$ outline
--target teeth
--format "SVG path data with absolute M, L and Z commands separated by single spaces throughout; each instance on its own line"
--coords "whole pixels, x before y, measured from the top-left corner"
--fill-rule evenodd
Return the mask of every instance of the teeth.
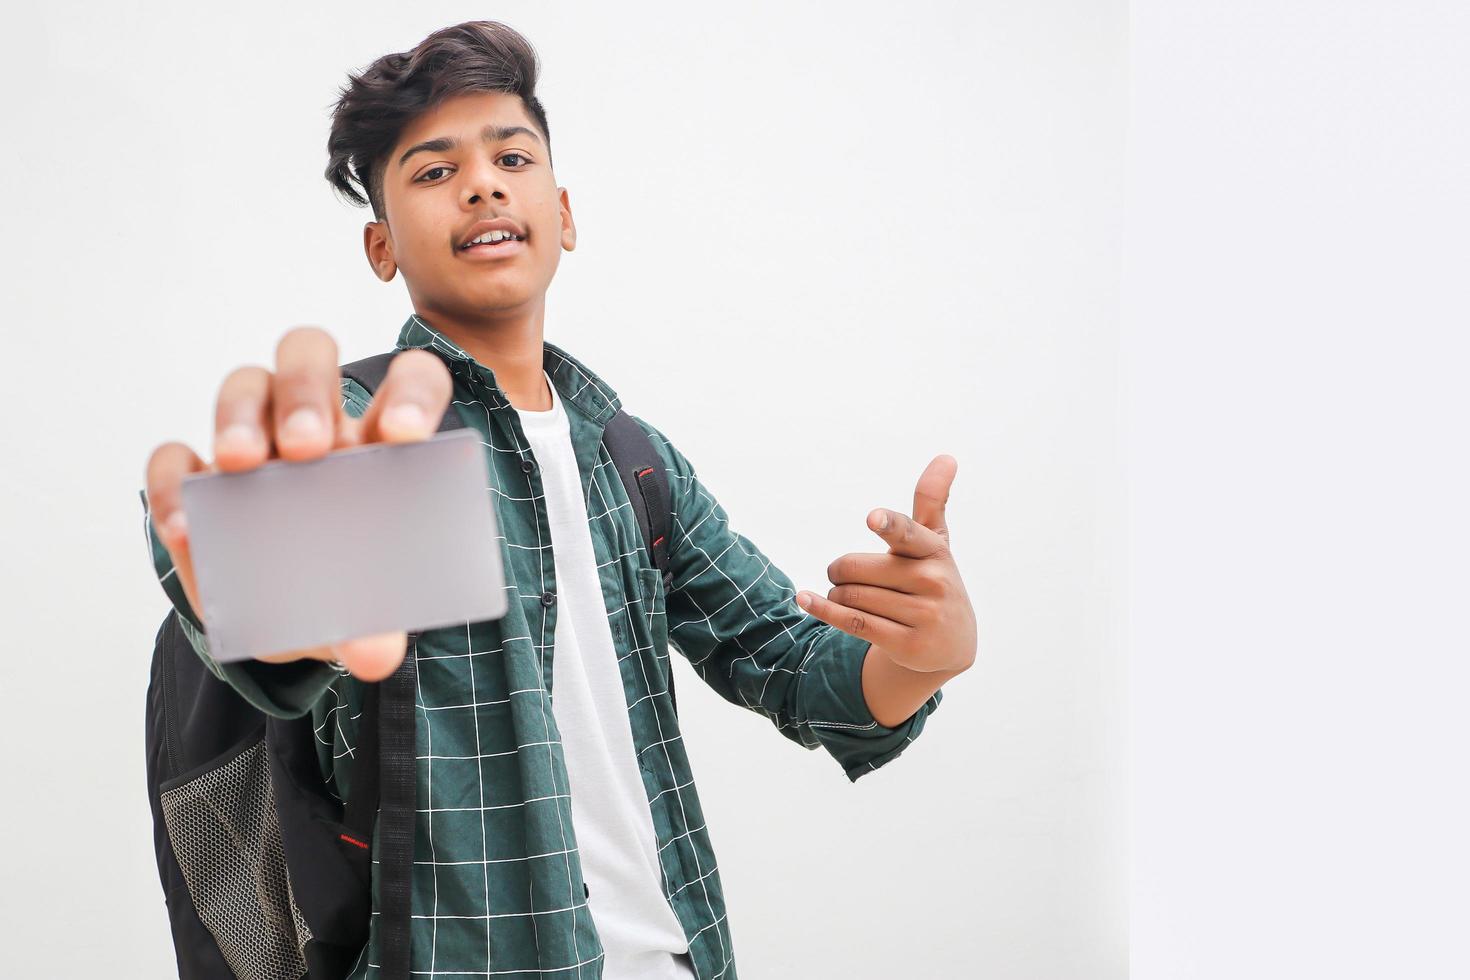
M 498 242 L 510 238 L 520 239 L 511 232 L 497 230 L 485 233 L 469 242 L 464 247 L 468 247 L 477 244 L 485 244 Z

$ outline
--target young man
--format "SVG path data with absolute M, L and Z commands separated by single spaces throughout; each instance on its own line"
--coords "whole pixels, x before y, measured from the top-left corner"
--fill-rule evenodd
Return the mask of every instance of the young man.
M 419 766 L 411 958 L 414 973 L 522 978 L 735 978 L 736 969 L 717 865 L 669 691 L 671 642 L 724 699 L 767 716 L 782 734 L 808 749 L 825 748 L 853 781 L 898 756 L 941 701 L 940 684 L 971 666 L 976 652 L 975 619 L 949 550 L 943 508 L 957 463 L 940 455 L 919 478 L 913 515 L 875 509 L 868 526 L 889 545 L 888 554 L 847 554 L 830 565 L 827 597 L 803 593 L 739 533 L 683 455 L 653 426 L 638 418 L 668 470 L 674 513 L 668 590 L 645 547 L 625 489 L 601 443 L 603 426 L 621 402 L 608 381 L 543 336 L 546 293 L 560 258 L 577 241 L 568 194 L 554 182 L 546 115 L 535 95 L 536 57 L 525 39 L 500 23 L 469 22 L 434 33 L 410 52 L 382 57 L 344 88 L 332 125 L 327 176 L 343 194 L 374 209 L 363 238 L 371 269 L 385 283 L 401 271 L 412 303 L 388 376 L 374 397 L 338 373 L 337 345 L 318 328 L 290 330 L 278 345 L 276 370 L 237 368 L 220 388 L 212 466 L 178 442 L 156 448 L 147 467 L 154 566 L 191 642 L 210 669 L 261 710 L 284 718 L 312 714 L 323 775 L 339 798 L 348 797 L 363 686 L 392 674 L 406 653 L 417 658 L 416 727 Z M 466 548 L 501 547 L 511 600 L 504 618 L 425 631 L 408 652 L 404 632 L 238 663 L 215 663 L 200 618 L 178 488 L 187 472 L 248 470 L 270 458 L 303 460 L 364 442 L 428 439 L 445 410 L 458 411 L 484 442 L 502 541 L 465 541 Z M 377 919 L 351 977 L 377 975 Z

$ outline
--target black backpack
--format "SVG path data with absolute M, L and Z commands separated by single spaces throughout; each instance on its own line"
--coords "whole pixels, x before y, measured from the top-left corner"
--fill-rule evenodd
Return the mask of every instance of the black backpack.
M 148 792 L 152 811 L 155 849 L 181 980 L 337 980 L 347 974 L 367 943 L 371 911 L 372 843 L 377 818 L 382 975 L 390 980 L 408 980 L 416 779 L 414 709 L 416 667 L 412 632 L 404 662 L 389 679 L 366 684 L 350 793 L 345 805 L 326 789 L 317 760 L 311 714 L 288 720 L 261 713 L 207 668 L 182 632 L 176 610 L 170 610 L 156 636 L 147 695 L 146 736 Z M 603 439 L 633 504 L 645 545 L 669 589 L 670 494 L 664 464 L 640 425 L 620 409 L 607 423 Z M 371 394 L 383 380 L 396 350 L 339 366 Z M 437 431 L 464 427 L 451 404 Z

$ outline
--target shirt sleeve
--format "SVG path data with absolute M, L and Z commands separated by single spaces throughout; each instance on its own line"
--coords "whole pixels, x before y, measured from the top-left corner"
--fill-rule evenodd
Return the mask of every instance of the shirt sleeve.
M 675 517 L 670 544 L 671 585 L 665 601 L 669 640 L 688 658 L 701 678 L 727 700 L 768 717 L 782 734 L 808 749 L 825 748 L 852 782 L 894 759 L 922 732 L 927 718 L 943 699 L 938 690 L 906 720 L 891 728 L 875 721 L 862 691 L 862 665 L 871 644 L 813 617 L 796 605 L 794 584 L 749 539 L 732 528 L 728 516 L 681 452 L 656 428 L 635 416 L 663 457 L 668 473 Z
M 152 520 L 151 507 L 144 488 L 138 493 L 145 513 L 145 533 L 155 574 L 172 605 L 171 615 L 177 616 L 182 632 L 210 672 L 228 684 L 248 702 L 262 712 L 281 718 L 296 718 L 308 714 L 339 677 L 348 676 L 345 669 L 317 660 L 304 660 L 277 664 L 253 659 L 222 663 L 211 656 L 206 628 L 189 601 L 176 573 L 170 554 L 159 538 Z M 341 380 L 342 405 L 349 415 L 359 418 L 366 408 L 369 396 L 357 383 L 345 378 Z

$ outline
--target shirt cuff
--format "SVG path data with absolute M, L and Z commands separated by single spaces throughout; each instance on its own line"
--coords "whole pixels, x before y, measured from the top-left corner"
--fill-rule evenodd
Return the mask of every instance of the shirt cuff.
M 337 678 L 347 673 L 339 664 L 310 659 L 279 663 L 270 663 L 254 659 L 220 663 L 210 655 L 206 633 L 198 626 L 197 621 L 183 610 L 178 610 L 182 630 L 208 668 L 257 710 L 279 718 L 292 719 L 307 714 Z
M 811 685 L 818 677 L 821 681 L 806 691 L 811 713 L 808 724 L 821 742 L 842 766 L 851 782 L 895 759 L 923 731 L 926 721 L 942 700 L 942 690 L 937 690 L 907 719 L 892 727 L 880 724 L 872 715 L 863 692 L 862 671 L 870 643 L 825 623 L 814 641 L 814 652 L 803 670 L 804 684 Z
M 289 719 L 307 715 L 337 679 L 344 675 L 328 663 L 313 658 L 283 663 L 268 663 L 256 660 L 241 661 L 218 665 L 228 683 L 247 701 L 261 711 L 277 717 Z

